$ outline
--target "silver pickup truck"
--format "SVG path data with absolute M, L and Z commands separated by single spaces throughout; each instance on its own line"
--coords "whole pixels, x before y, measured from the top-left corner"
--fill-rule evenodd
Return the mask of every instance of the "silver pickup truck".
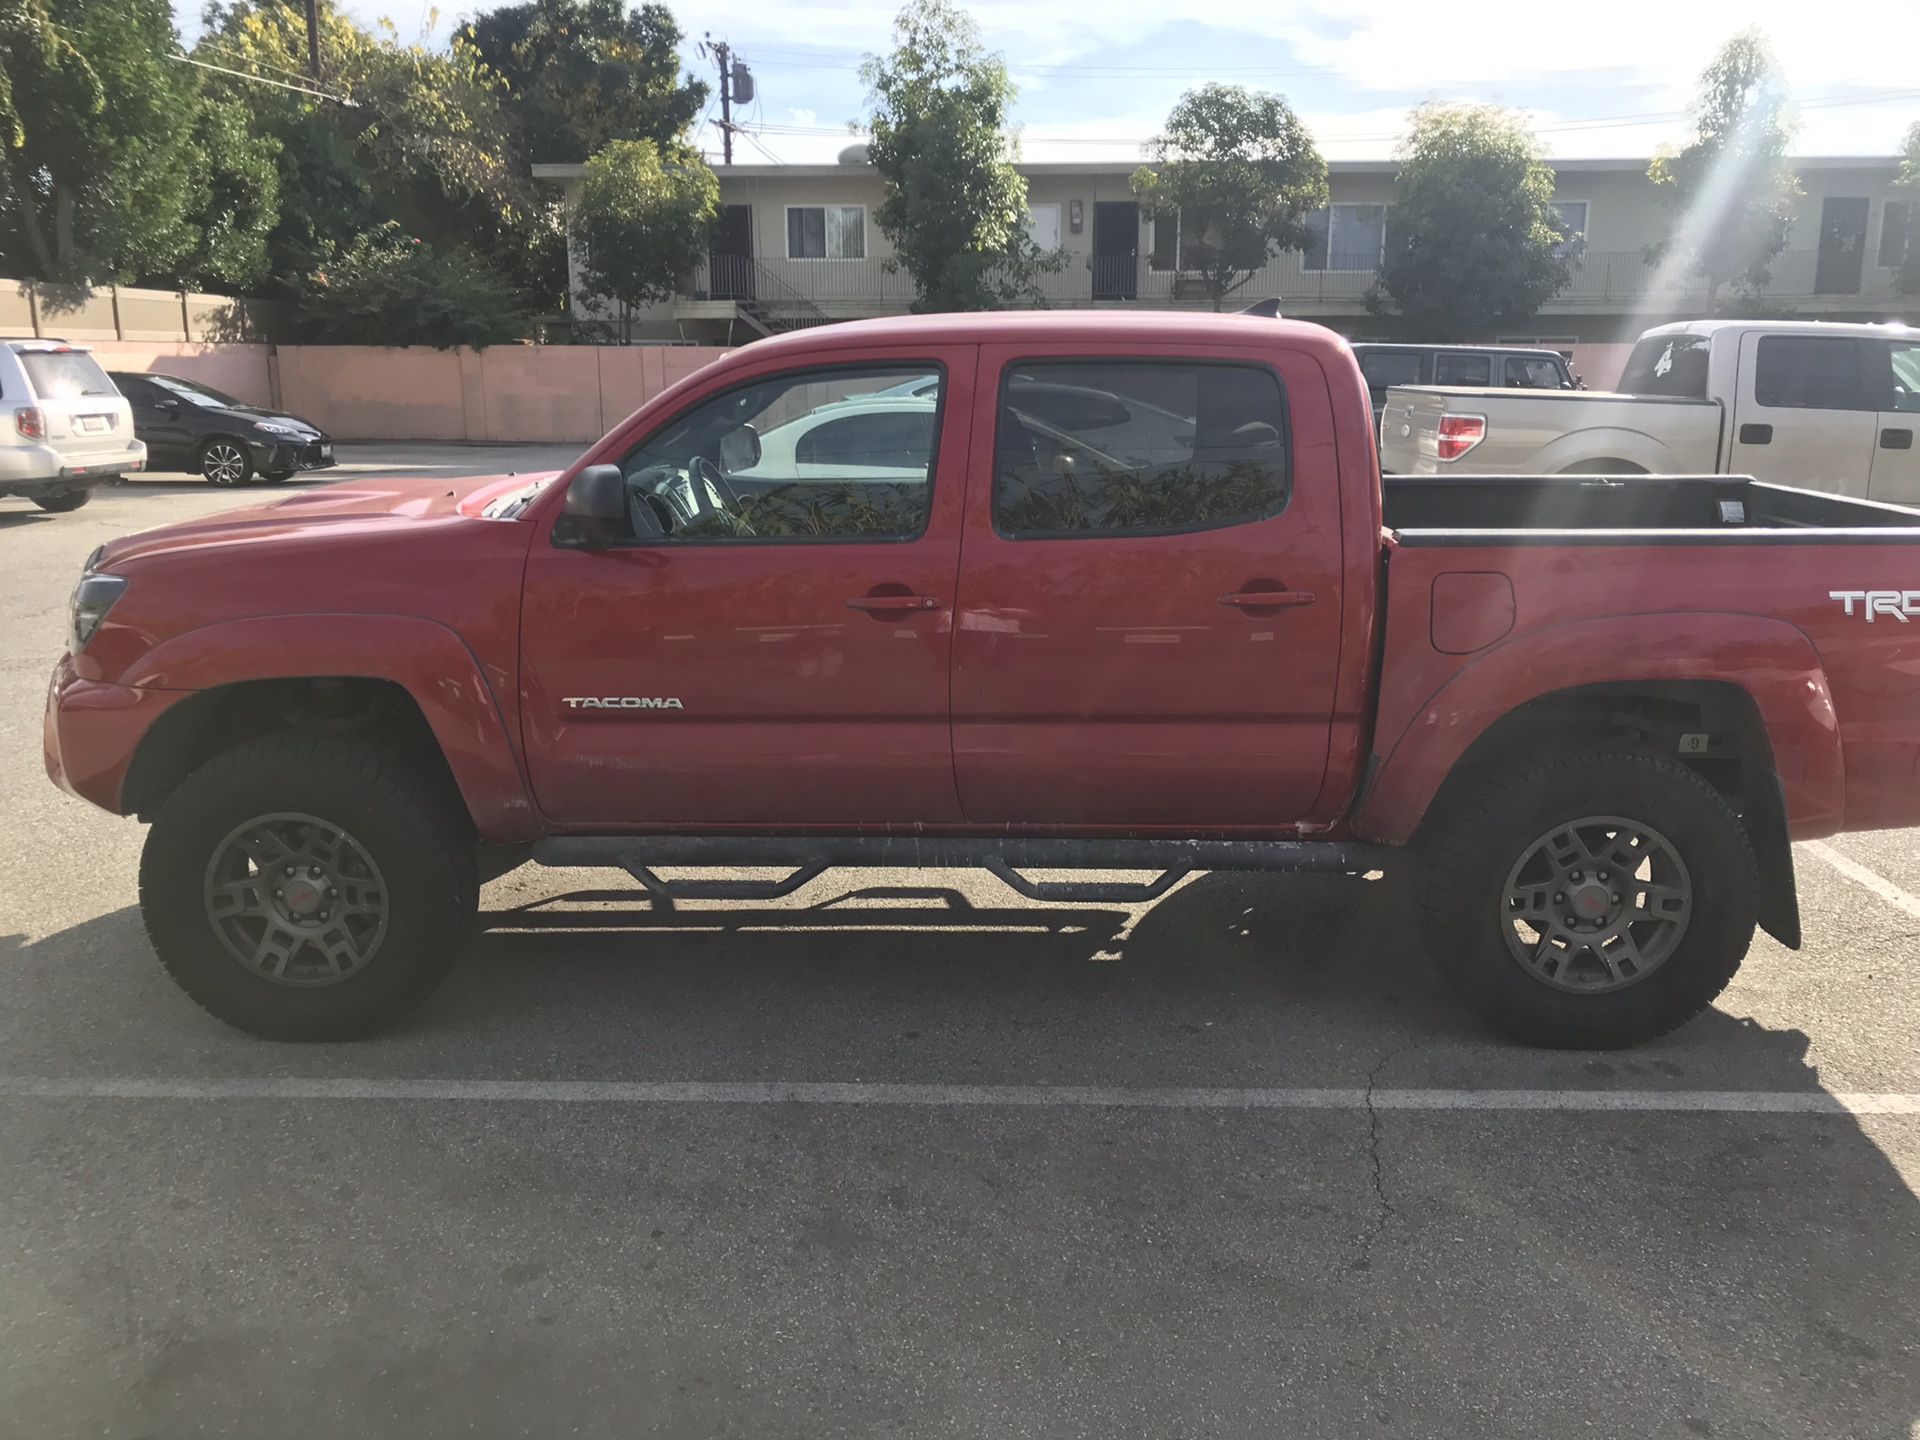
M 1649 329 L 1634 346 L 1616 391 L 1534 391 L 1457 387 L 1394 387 L 1379 423 L 1382 468 L 1393 474 L 1442 474 L 1457 467 L 1479 474 L 1732 474 L 1908 505 L 1920 500 L 1920 330 L 1905 326 L 1806 322 L 1692 321 Z

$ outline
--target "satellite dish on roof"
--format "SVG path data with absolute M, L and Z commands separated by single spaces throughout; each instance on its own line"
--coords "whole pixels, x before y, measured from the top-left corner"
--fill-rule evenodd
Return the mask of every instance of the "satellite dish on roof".
M 856 143 L 843 148 L 838 154 L 836 163 L 846 166 L 866 165 L 870 163 L 868 146 L 864 143 Z

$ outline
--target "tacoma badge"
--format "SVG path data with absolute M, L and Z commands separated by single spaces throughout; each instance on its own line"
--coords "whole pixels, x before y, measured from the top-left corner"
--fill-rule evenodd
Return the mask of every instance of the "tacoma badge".
M 634 696 L 613 696 L 609 697 L 562 697 L 562 703 L 570 709 L 684 709 L 682 701 L 676 697 Z

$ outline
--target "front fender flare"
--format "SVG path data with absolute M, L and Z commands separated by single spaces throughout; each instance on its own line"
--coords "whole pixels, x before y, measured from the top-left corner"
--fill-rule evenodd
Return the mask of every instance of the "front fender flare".
M 1845 769 L 1837 720 L 1821 658 L 1804 632 L 1785 622 L 1747 614 L 1690 612 L 1642 614 L 1578 621 L 1528 633 L 1476 656 L 1417 708 L 1395 735 L 1377 735 L 1374 774 L 1353 815 L 1352 829 L 1362 838 L 1403 845 L 1412 838 L 1438 790 L 1465 752 L 1495 721 L 1528 703 L 1565 690 L 1640 682 L 1711 682 L 1736 685 L 1752 699 L 1765 731 L 1784 800 L 1788 831 L 1793 838 L 1812 838 L 1837 832 L 1845 814 Z
M 240 682 L 318 677 L 385 680 L 403 687 L 419 707 L 443 753 L 481 838 L 492 844 L 534 839 L 544 831 L 512 736 L 513 730 L 476 656 L 456 632 L 443 624 L 417 616 L 347 613 L 261 616 L 200 627 L 160 643 L 128 668 L 119 683 L 143 689 L 198 692 Z

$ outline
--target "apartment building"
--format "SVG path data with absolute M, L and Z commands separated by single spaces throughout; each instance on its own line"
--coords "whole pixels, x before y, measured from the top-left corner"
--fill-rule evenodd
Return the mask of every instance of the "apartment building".
M 874 222 L 883 187 L 860 147 L 852 146 L 837 165 L 736 165 L 719 169 L 723 211 L 707 263 L 685 277 L 676 295 L 643 316 L 643 335 L 733 344 L 796 326 L 906 311 L 914 298 L 911 278 L 886 266 L 892 249 Z M 1618 342 L 1656 323 L 1702 313 L 1705 287 L 1677 266 L 1649 264 L 1645 250 L 1665 235 L 1669 215 L 1646 176 L 1646 158 L 1556 161 L 1556 204 L 1575 235 L 1573 281 L 1543 307 L 1527 333 L 1481 338 L 1570 345 Z M 1899 162 L 1893 157 L 1812 157 L 1796 161 L 1803 189 L 1786 251 L 1775 260 L 1763 304 L 1772 311 L 1809 319 L 1920 319 L 1920 298 L 1899 296 L 1895 282 L 1915 207 L 1893 190 Z M 1128 185 L 1133 162 L 1023 164 L 1029 187 L 1031 233 L 1038 244 L 1067 252 L 1066 266 L 1041 283 L 1048 305 L 1205 308 L 1210 304 L 1196 277 L 1184 269 L 1178 216 L 1144 217 Z M 1315 216 L 1316 244 L 1277 256 L 1230 298 L 1236 306 L 1273 297 L 1286 315 L 1315 319 L 1355 338 L 1421 338 L 1365 307 L 1393 220 L 1394 163 L 1383 160 L 1330 163 L 1330 205 Z M 535 165 L 535 175 L 573 186 L 580 165 Z M 576 265 L 575 301 L 584 315 L 600 308 L 580 289 Z

